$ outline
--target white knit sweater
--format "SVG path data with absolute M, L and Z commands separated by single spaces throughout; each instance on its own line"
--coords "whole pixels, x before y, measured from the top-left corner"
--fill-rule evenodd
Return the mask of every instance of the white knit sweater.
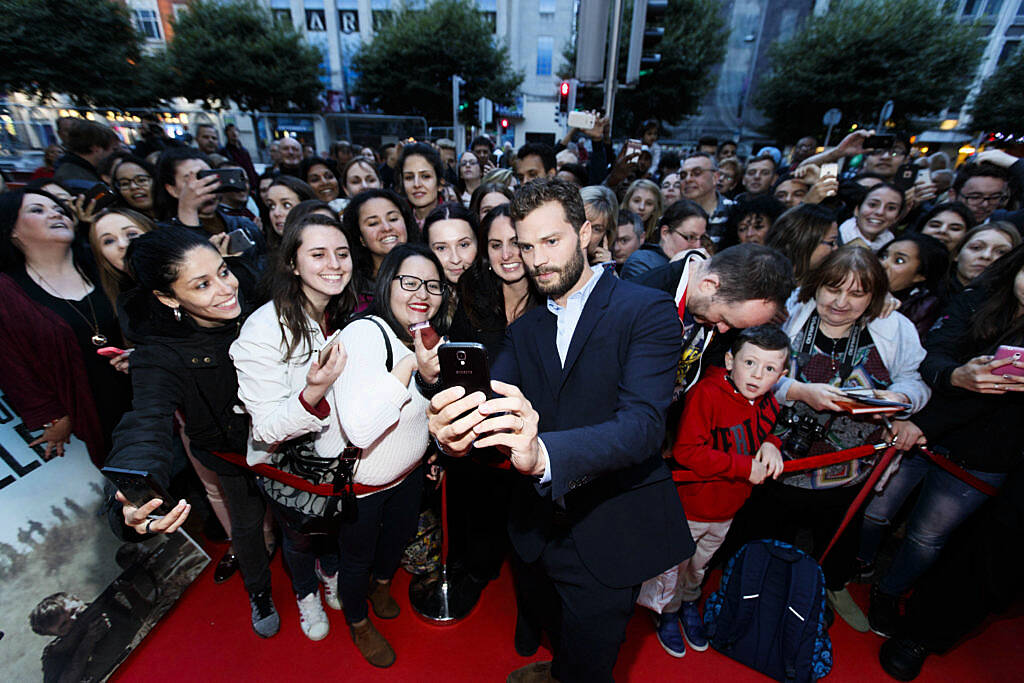
M 426 414 L 427 400 L 420 395 L 413 381 L 408 388 L 386 370 L 384 336 L 377 326 L 366 320 L 356 321 L 343 331 L 340 338 L 348 357 L 344 371 L 325 396 L 331 413 L 322 420 L 305 409 L 298 400 L 314 356 L 307 356 L 305 348 L 298 349 L 295 358 L 286 363 L 282 359 L 286 344 L 282 340 L 276 312 L 271 302 L 250 315 L 230 352 L 238 372 L 239 396 L 253 420 L 247 455 L 248 464 L 267 463 L 278 443 L 309 433 L 316 433 L 315 448 L 320 457 L 333 458 L 348 444 L 363 448 L 362 458 L 355 468 L 355 481 L 362 484 L 380 486 L 399 483 L 419 462 L 426 448 L 428 436 Z M 387 333 L 392 349 L 394 365 L 411 353 L 397 338 L 386 324 L 380 321 Z M 319 349 L 325 341 L 318 327 L 310 320 L 315 349 Z

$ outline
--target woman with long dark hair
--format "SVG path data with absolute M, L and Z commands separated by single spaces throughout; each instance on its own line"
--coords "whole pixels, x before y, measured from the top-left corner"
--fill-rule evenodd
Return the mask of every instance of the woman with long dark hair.
M 146 161 L 137 157 L 129 156 L 117 161 L 112 168 L 111 177 L 111 184 L 124 206 L 140 213 L 151 219 L 155 219 L 155 183 L 156 171 L 154 167 Z
M 284 229 L 285 222 L 291 210 L 301 202 L 317 199 L 317 193 L 305 182 L 297 178 L 286 175 L 280 175 L 272 181 L 267 190 L 267 197 L 268 223 L 265 227 L 268 251 L 273 252 L 279 245 Z
M 794 277 L 799 285 L 810 271 L 818 265 L 830 254 L 838 248 L 838 226 L 833 211 L 816 204 L 802 204 L 784 212 L 772 225 L 765 239 L 765 244 L 785 254 L 794 265 Z
M 0 347 L 0 387 L 30 430 L 42 429 L 44 433 L 29 445 L 45 444 L 45 459 L 61 454 L 72 433 L 83 439 L 94 462 L 102 463 L 109 447 L 112 432 L 131 402 L 130 381 L 97 352 L 99 348 L 121 344 L 121 332 L 112 304 L 103 291 L 87 257 L 77 249 L 70 208 L 54 196 L 42 190 L 16 191 L 0 194 Z
M 354 272 L 348 241 L 338 220 L 313 213 L 287 227 L 265 280 L 272 299 L 249 317 L 229 351 L 238 373 L 239 395 L 253 421 L 247 456 L 251 464 L 274 461 L 275 452 L 289 457 L 283 445 L 303 438 L 305 450 L 327 467 L 340 456 L 346 444 L 338 417 L 338 405 L 333 386 L 347 362 L 344 346 L 335 346 L 321 362 L 317 352 L 325 347 L 332 333 L 344 326 L 357 304 L 351 280 Z M 319 587 L 322 580 L 328 606 L 341 610 L 338 594 L 338 546 L 330 541 L 325 549 L 316 549 L 315 538 L 302 530 L 302 517 L 296 508 L 285 505 L 271 482 L 264 482 L 271 509 L 283 532 L 283 546 L 299 608 L 301 629 L 310 640 L 325 638 L 330 627 L 320 599 Z
M 483 170 L 479 160 L 472 151 L 467 150 L 460 158 L 458 166 L 458 179 L 456 185 L 456 194 L 463 206 L 468 206 L 476 189 L 481 185 Z
M 504 184 L 498 183 L 481 183 L 473 192 L 468 205 L 470 212 L 477 217 L 478 221 L 482 221 L 488 212 L 495 207 L 504 204 L 510 204 L 514 191 Z
M 420 243 L 395 246 L 381 264 L 375 288 L 373 315 L 350 322 L 342 331 L 339 340 L 347 356 L 345 367 L 331 388 L 337 409 L 334 414 L 349 445 L 361 449 L 351 470 L 357 498 L 355 519 L 341 522 L 338 538 L 341 550 L 337 588 L 354 643 L 369 663 L 379 667 L 391 666 L 396 654 L 368 617 L 368 599 L 378 619 L 397 618 L 400 608 L 390 593 L 391 580 L 400 563 L 404 547 L 416 530 L 424 479 L 422 460 L 428 444 L 426 411 L 428 395 L 439 379 L 437 348 L 426 350 L 418 330 L 413 338 L 408 329 L 413 323 L 430 322 L 440 335 L 445 332 L 440 315 L 448 291 L 434 253 Z
M 422 228 L 423 240 L 442 264 L 445 278 L 451 287 L 455 287 L 464 272 L 472 266 L 477 258 L 479 247 L 477 236 L 478 222 L 470 212 L 458 202 L 449 202 L 440 205 L 430 213 L 424 221 Z
M 391 190 L 379 189 L 369 189 L 352 198 L 343 215 L 342 222 L 354 255 L 355 266 L 360 273 L 364 289 L 358 293 L 364 302 L 372 301 L 377 274 L 384 259 L 393 248 L 401 244 L 418 241 L 419 230 L 411 209 L 406 201 Z
M 1024 361 L 994 358 L 999 347 L 1024 345 L 1024 246 L 1019 245 L 990 266 L 950 303 L 926 339 L 927 356 L 921 364 L 921 375 L 934 391 L 931 402 L 909 421 L 917 430 L 906 435 L 909 444 L 926 443 L 930 449 L 949 458 L 976 478 L 998 488 L 1012 470 L 1020 466 L 1024 436 L 1024 376 L 1003 373 L 1011 368 L 1024 369 Z M 869 617 L 873 631 L 891 637 L 897 626 L 900 599 L 937 558 L 950 534 L 986 500 L 986 495 L 917 452 L 905 459 L 882 493 L 871 501 L 865 511 L 858 559 L 869 568 L 902 503 L 920 485 L 920 492 L 907 523 L 907 533 L 888 571 L 872 589 Z
M 495 449 L 475 450 L 472 457 L 446 460 L 445 468 L 449 483 L 448 487 L 450 562 L 462 599 L 475 600 L 485 585 L 497 576 L 508 549 L 506 502 L 515 478 L 514 473 L 490 467 L 504 458 Z M 452 341 L 481 343 L 487 348 L 489 360 L 493 362 L 505 337 L 506 328 L 527 311 L 544 301 L 527 276 L 519 249 L 508 205 L 500 205 L 491 210 L 481 223 L 477 235 L 480 246 L 475 264 L 459 281 L 459 301 L 449 335 Z
M 975 227 L 975 220 L 973 212 L 968 206 L 960 202 L 945 202 L 936 205 L 922 216 L 917 223 L 917 231 L 936 238 L 944 244 L 950 254 L 957 251 L 963 242 L 968 231 Z
M 131 359 L 131 377 L 134 391 L 133 408 L 119 423 L 107 465 L 149 472 L 165 489 L 169 486 L 172 468 L 175 412 L 180 411 L 193 456 L 219 476 L 230 518 L 232 545 L 249 599 L 253 629 L 260 637 L 270 637 L 279 630 L 279 618 L 271 597 L 271 580 L 263 527 L 266 506 L 250 470 L 219 458 L 214 452 L 245 453 L 250 422 L 239 404 L 237 376 L 228 351 L 251 307 L 255 276 L 244 259 L 232 259 L 231 268 L 210 241 L 190 229 L 170 225 L 133 239 L 126 257 L 130 272 L 139 286 L 122 296 L 119 318 L 128 340 L 136 345 Z M 111 527 L 127 540 L 139 540 L 153 533 L 170 533 L 180 527 L 192 508 L 184 499 L 161 517 L 151 518 L 162 501 L 154 499 L 138 508 L 117 492 L 122 507 L 110 506 Z
M 423 143 L 414 143 L 403 147 L 398 167 L 401 184 L 401 193 L 411 204 L 418 225 L 422 226 L 423 221 L 440 202 L 444 175 L 444 170 L 439 154 L 430 145 Z
M 941 241 L 929 235 L 908 231 L 882 248 L 879 253 L 879 258 L 887 275 L 890 293 L 901 302 L 898 311 L 913 322 L 918 331 L 922 341 L 941 312 L 942 304 L 936 292 L 949 268 L 949 253 Z

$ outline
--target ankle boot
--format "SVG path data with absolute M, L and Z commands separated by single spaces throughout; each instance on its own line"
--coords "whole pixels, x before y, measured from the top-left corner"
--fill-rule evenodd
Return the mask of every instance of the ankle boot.
M 378 617 L 384 619 L 392 619 L 397 617 L 400 612 L 400 607 L 390 593 L 391 582 L 382 583 L 372 578 L 368 598 L 371 604 L 374 614 Z
M 370 620 L 366 618 L 361 625 L 350 624 L 349 626 L 353 641 L 363 656 L 371 665 L 381 668 L 388 668 L 394 663 L 396 656 L 390 645 L 383 636 L 379 633 Z

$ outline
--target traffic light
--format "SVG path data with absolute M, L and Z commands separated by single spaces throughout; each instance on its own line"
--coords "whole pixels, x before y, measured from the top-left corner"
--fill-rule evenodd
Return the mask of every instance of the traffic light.
M 507 131 L 509 127 L 510 123 L 508 118 L 502 118 L 500 121 L 500 126 L 503 131 Z
M 565 114 L 569 113 L 569 98 L 571 87 L 569 81 L 562 81 L 559 86 L 559 112 Z
M 635 0 L 631 28 L 630 44 L 627 64 L 626 83 L 636 83 L 641 76 L 648 75 L 661 60 L 661 55 L 658 51 L 658 46 L 664 37 L 665 33 L 664 21 L 668 6 L 668 0 Z

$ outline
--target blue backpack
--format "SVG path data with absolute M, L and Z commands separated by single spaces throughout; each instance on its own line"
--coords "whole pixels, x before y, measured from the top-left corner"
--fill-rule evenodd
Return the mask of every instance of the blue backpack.
M 712 646 L 721 653 L 777 680 L 798 683 L 814 681 L 827 675 L 832 668 L 832 647 L 825 623 L 825 583 L 821 568 L 810 556 L 788 544 L 772 540 L 759 540 L 747 544 L 730 559 L 723 574 L 720 588 L 707 599 L 704 621 L 707 636 Z

